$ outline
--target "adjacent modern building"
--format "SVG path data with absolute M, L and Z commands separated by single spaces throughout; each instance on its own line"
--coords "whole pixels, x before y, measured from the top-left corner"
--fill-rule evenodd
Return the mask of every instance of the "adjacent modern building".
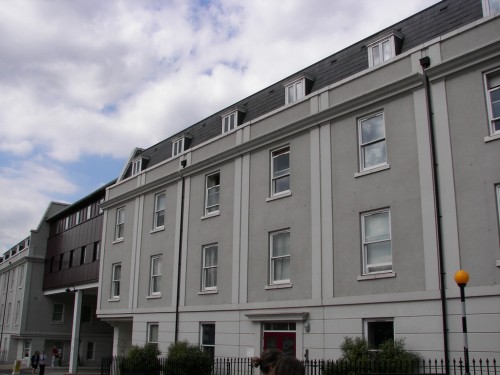
M 78 366 L 100 366 L 102 356 L 111 356 L 112 348 L 113 329 L 110 325 L 96 318 L 96 312 L 103 215 L 99 205 L 104 200 L 105 189 L 109 184 L 70 205 L 58 203 L 50 204 L 37 230 L 32 231 L 30 236 L 5 253 L 0 264 L 0 312 L 1 330 L 0 334 L 2 361 L 24 359 L 27 364 L 31 355 L 36 351 L 44 351 L 51 359 L 53 349 L 56 348 L 59 356 L 56 360 L 56 365 L 69 366 L 71 373 L 75 373 Z
M 445 0 L 365 39 L 189 127 L 185 131 L 148 148 L 135 150 L 116 183 L 107 189 L 103 218 L 97 316 L 113 325 L 113 355 L 125 354 L 131 346 L 156 342 L 164 355 L 172 341 L 188 340 L 219 356 L 252 356 L 269 347 L 277 347 L 300 358 L 338 358 L 344 336 L 364 336 L 374 348 L 387 338 L 405 338 L 408 349 L 422 353 L 427 358 L 456 358 L 463 355 L 460 291 L 452 278 L 456 270 L 466 269 L 471 277 L 466 288 L 470 355 L 476 358 L 500 358 L 500 245 L 499 240 L 500 184 L 500 7 L 498 0 Z

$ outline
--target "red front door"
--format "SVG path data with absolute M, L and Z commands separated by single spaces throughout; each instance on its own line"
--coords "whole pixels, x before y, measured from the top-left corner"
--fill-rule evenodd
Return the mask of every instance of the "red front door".
M 296 353 L 296 333 L 294 332 L 264 331 L 263 338 L 263 349 L 276 348 L 282 350 L 285 355 L 291 356 L 295 357 Z

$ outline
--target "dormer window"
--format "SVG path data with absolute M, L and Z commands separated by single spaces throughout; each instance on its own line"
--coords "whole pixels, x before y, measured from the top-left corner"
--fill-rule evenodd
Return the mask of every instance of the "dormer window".
M 494 14 L 500 12 L 500 0 L 482 0 L 483 6 L 483 15 L 486 16 L 492 14 Z
M 236 111 L 224 117 L 223 118 L 222 120 L 223 126 L 222 132 L 224 133 L 228 132 L 232 130 L 236 127 Z
M 312 86 L 313 81 L 311 77 L 303 76 L 295 80 L 286 84 L 285 85 L 285 99 L 286 105 L 297 101 L 301 99 L 310 93 Z
M 222 119 L 222 133 L 226 133 L 231 131 L 233 130 L 242 123 L 244 114 L 245 114 L 245 111 L 241 109 L 234 109 L 230 112 L 227 112 L 221 115 Z
M 141 172 L 142 168 L 142 158 L 138 159 L 137 159 L 133 161 L 132 160 L 132 165 L 131 174 L 132 176 L 136 175 Z
M 369 65 L 370 67 L 378 65 L 390 59 L 398 54 L 401 46 L 402 35 L 390 34 L 392 35 L 387 36 L 372 43 L 367 46 L 368 52 Z
M 190 138 L 183 135 L 183 136 L 180 137 L 172 141 L 172 157 L 174 157 L 178 155 L 184 151 L 188 148 L 189 148 L 189 144 Z

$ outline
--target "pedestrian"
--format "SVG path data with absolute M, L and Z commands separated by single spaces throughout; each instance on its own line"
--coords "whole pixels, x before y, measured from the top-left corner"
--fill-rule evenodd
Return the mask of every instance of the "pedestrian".
M 39 356 L 39 364 L 40 368 L 39 375 L 44 375 L 47 358 L 47 357 L 44 351 L 42 351 L 42 352 Z
M 54 367 L 56 362 L 56 360 L 58 356 L 58 350 L 57 346 L 54 345 L 52 348 L 52 354 L 51 363 L 51 367 Z
M 252 362 L 254 367 L 259 367 L 261 371 L 264 375 L 275 375 L 275 367 L 277 363 L 283 356 L 283 352 L 279 349 L 271 348 L 272 349 L 267 349 L 262 352 L 260 357 L 256 357 L 252 358 Z
M 32 372 L 33 375 L 36 373 L 36 369 L 38 368 L 39 360 L 39 353 L 40 352 L 36 351 L 31 358 L 31 362 Z
M 305 368 L 303 364 L 296 358 L 291 356 L 286 356 L 279 360 L 275 367 L 275 375 L 305 375 Z

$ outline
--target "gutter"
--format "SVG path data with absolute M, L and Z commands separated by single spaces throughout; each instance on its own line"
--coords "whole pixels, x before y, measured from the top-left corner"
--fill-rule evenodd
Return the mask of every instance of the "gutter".
M 426 69 L 430 68 L 431 62 L 429 56 L 419 59 L 423 72 L 423 81 L 427 107 L 427 114 L 430 146 L 431 152 L 432 176 L 433 184 L 436 231 L 438 242 L 437 246 L 438 256 L 438 270 L 440 278 L 440 293 L 442 317 L 444 355 L 446 374 L 450 374 L 447 314 L 446 276 L 443 249 L 443 238 L 441 222 L 442 218 L 440 198 L 439 179 L 438 167 L 436 154 L 435 135 L 435 125 L 433 119 L 433 114 L 430 84 Z

